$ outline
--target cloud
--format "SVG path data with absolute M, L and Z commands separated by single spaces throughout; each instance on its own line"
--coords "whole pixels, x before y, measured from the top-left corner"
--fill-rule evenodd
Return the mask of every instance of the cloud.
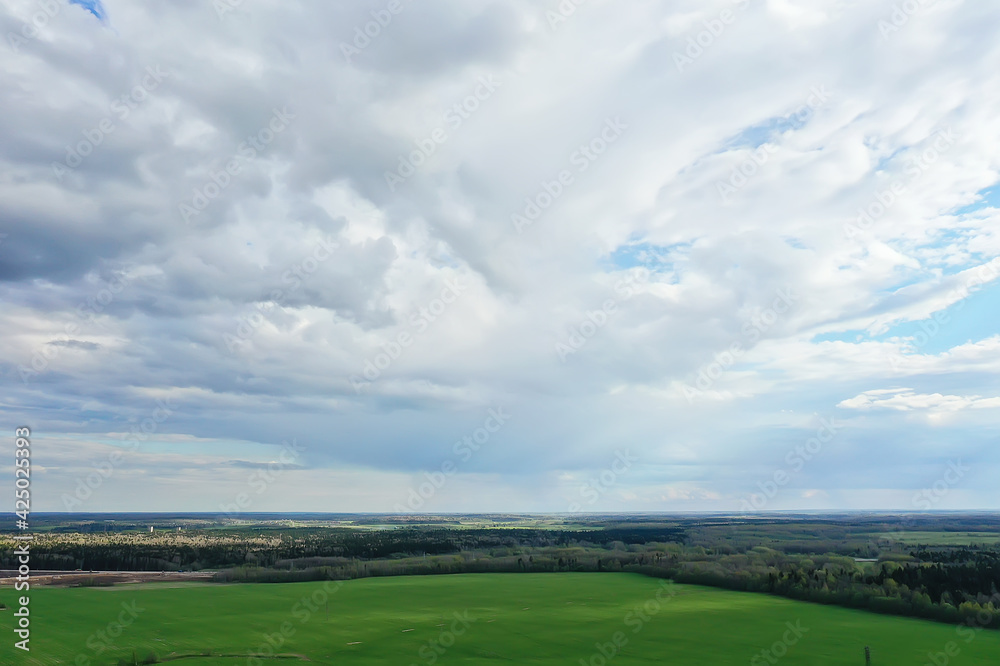
M 46 344 L 59 347 L 66 347 L 70 348 L 90 351 L 99 349 L 101 345 L 97 343 L 77 340 L 55 340 Z
M 903 411 L 921 411 L 934 413 L 945 412 L 953 412 L 968 409 L 1000 408 L 1000 397 L 963 396 L 935 394 L 921 394 L 907 388 L 893 389 L 870 390 L 838 403 L 838 407 L 863 410 L 884 409 Z
M 1000 178 L 997 12 L 976 3 L 941 3 L 917 12 L 888 37 L 878 28 L 893 2 L 641 3 L 624 13 L 615 2 L 592 0 L 556 22 L 536 3 L 481 0 L 410 3 L 386 21 L 384 3 L 252 2 L 218 13 L 212 3 L 76 3 L 31 29 L 36 3 L 20 0 L 0 8 L 0 32 L 19 36 L 0 76 L 0 241 L 0 420 L 79 447 L 38 500 L 43 509 L 60 510 L 58 496 L 101 461 L 117 433 L 144 432 L 143 448 L 89 500 L 95 508 L 123 507 L 141 486 L 148 509 L 171 510 L 182 488 L 186 509 L 214 509 L 251 472 L 227 461 L 265 464 L 283 440 L 295 438 L 307 447 L 286 494 L 259 498 L 266 508 L 389 510 L 406 487 L 448 460 L 494 408 L 512 416 L 434 500 L 433 510 L 562 510 L 624 445 L 641 459 L 593 509 L 735 509 L 791 448 L 815 434 L 819 417 L 846 417 L 848 424 L 815 473 L 805 470 L 788 492 L 788 508 L 838 507 L 923 483 L 942 449 L 962 451 L 987 469 L 997 463 L 981 445 L 995 437 L 999 335 L 993 322 L 1000 212 L 983 204 Z M 996 504 L 995 493 L 970 481 L 967 498 L 976 507 Z M 854 475 L 859 456 L 879 459 L 880 475 Z M 510 218 L 527 210 L 535 219 L 518 234 Z M 393 190 L 385 175 L 413 169 Z M 735 19 L 711 33 L 724 9 Z M 608 121 L 626 127 L 610 142 Z

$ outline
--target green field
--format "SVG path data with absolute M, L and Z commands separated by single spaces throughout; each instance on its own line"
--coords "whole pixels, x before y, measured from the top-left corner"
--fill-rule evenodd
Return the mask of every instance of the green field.
M 943 546 L 957 546 L 979 544 L 985 544 L 990 545 L 1000 543 L 1000 534 L 993 532 L 980 532 L 903 531 L 892 533 L 882 533 L 875 536 L 881 539 L 891 540 L 901 543 L 916 545 Z
M 31 590 L 32 648 L 30 656 L 14 649 L 12 609 L 0 612 L 0 664 L 112 664 L 135 648 L 140 658 L 153 650 L 162 658 L 170 653 L 236 655 L 187 658 L 168 662 L 183 666 L 268 664 L 531 664 L 602 665 L 604 659 L 595 644 L 604 644 L 608 664 L 745 664 L 777 642 L 781 665 L 864 664 L 863 646 L 871 645 L 874 666 L 928 664 L 928 652 L 943 652 L 952 640 L 961 652 L 948 662 L 965 666 L 998 664 L 1000 632 L 984 631 L 964 637 L 952 626 L 798 602 L 780 598 L 686 585 L 669 587 L 667 582 L 632 574 L 483 574 L 362 579 L 330 584 L 329 604 L 322 602 L 323 583 L 160 586 L 155 585 L 68 589 L 46 588 Z M 284 624 L 287 636 L 277 652 L 297 657 L 254 661 L 246 655 L 267 652 L 265 634 L 279 635 Z M 97 655 L 98 631 L 118 631 L 117 620 L 130 621 L 129 606 L 136 617 L 115 640 L 117 648 Z M 12 606 L 14 591 L 7 587 L 0 592 L 0 600 Z M 310 609 L 302 601 L 314 593 L 319 602 Z M 623 648 L 615 655 L 616 638 Z M 754 664 L 772 663 L 763 657 Z

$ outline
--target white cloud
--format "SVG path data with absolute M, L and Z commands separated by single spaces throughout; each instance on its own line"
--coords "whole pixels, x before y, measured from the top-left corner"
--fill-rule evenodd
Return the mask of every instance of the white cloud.
M 614 2 L 585 2 L 553 30 L 540 4 L 445 1 L 409 6 L 349 63 L 341 51 L 379 5 L 311 2 L 247 3 L 221 19 L 210 4 L 108 6 L 112 30 L 84 11 L 62 12 L 5 60 L 0 75 L 0 195 L 5 203 L 0 258 L 1 409 L 6 423 L 98 439 L 148 419 L 156 400 L 171 397 L 178 409 L 157 431 L 167 454 L 197 445 L 208 466 L 227 441 L 273 446 L 291 435 L 309 443 L 308 472 L 314 480 L 345 468 L 378 482 L 323 507 L 383 510 L 394 479 L 436 468 L 489 407 L 504 405 L 515 417 L 452 492 L 440 495 L 441 510 L 504 509 L 513 488 L 523 509 L 561 509 L 560 473 L 588 476 L 625 442 L 644 453 L 613 506 L 733 509 L 755 482 L 744 473 L 808 437 L 811 417 L 852 408 L 850 446 L 888 451 L 926 433 L 922 424 L 894 420 L 901 413 L 940 416 L 927 450 L 977 444 L 996 433 L 990 391 L 1000 370 L 998 334 L 931 351 L 906 336 L 870 339 L 906 322 L 925 322 L 997 277 L 979 275 L 1000 253 L 995 208 L 957 214 L 1000 178 L 997 13 L 982 3 L 939 2 L 884 39 L 877 24 L 892 13 L 892 0 L 641 3 L 624 13 Z M 162 460 L 143 457 L 151 505 L 168 510 L 174 487 L 188 487 L 193 506 L 210 495 Z M 284 106 L 295 117 L 228 178 L 227 161 Z M 616 312 L 563 364 L 555 350 L 611 299 Z M 802 479 L 811 501 L 842 502 L 837 473 L 853 464 L 847 458 L 828 461 L 829 479 Z M 124 117 L 110 106 L 156 65 L 170 74 Z M 573 177 L 522 234 L 509 219 L 558 180 L 561 170 Z M 384 177 L 439 129 L 447 135 L 394 192 Z M 35 4 L 20 0 L 0 10 L 1 31 L 18 33 Z M 186 224 L 177 207 L 208 185 L 229 180 Z M 391 359 L 362 393 L 350 381 L 383 355 Z M 819 87 L 830 94 L 798 124 L 787 120 Z M 858 235 L 844 233 L 874 201 L 885 208 Z M 743 184 L 723 202 L 717 186 L 746 164 Z M 800 298 L 770 321 L 777 291 L 790 287 Z M 628 125 L 614 144 L 597 140 L 609 117 Z M 715 364 L 723 368 L 691 402 L 684 392 Z M 437 301 L 449 279 L 465 285 L 460 297 L 440 310 Z M 699 34 L 727 8 L 737 18 L 708 39 Z M 626 296 L 618 286 L 638 273 L 637 262 L 651 271 L 649 279 Z M 79 149 L 90 153 L 60 178 L 51 167 Z M 319 491 L 298 489 L 286 505 L 309 510 Z M 701 52 L 680 72 L 674 56 L 701 38 Z M 919 482 L 915 470 L 894 465 L 889 475 L 898 486 Z M 481 80 L 492 76 L 501 83 L 487 98 L 474 97 Z M 111 481 L 103 489 L 112 504 L 131 495 Z M 929 154 L 940 132 L 951 129 L 955 141 Z M 774 148 L 760 165 L 752 160 L 757 142 Z M 115 128 L 86 146 L 104 118 Z M 735 343 L 742 350 L 733 364 L 720 359 Z M 905 385 L 895 394 L 865 388 Z
M 885 409 L 904 411 L 921 411 L 933 414 L 955 412 L 967 409 L 983 409 L 1000 407 L 1000 397 L 966 396 L 918 393 L 911 389 L 902 388 L 866 391 L 852 398 L 841 401 L 837 407 L 862 410 Z

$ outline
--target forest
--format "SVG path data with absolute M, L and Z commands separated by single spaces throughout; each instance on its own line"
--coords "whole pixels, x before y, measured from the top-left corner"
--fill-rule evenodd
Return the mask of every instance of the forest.
M 908 615 L 984 628 L 1000 628 L 1000 524 L 995 516 L 857 516 L 750 517 L 574 516 L 362 517 L 310 517 L 297 520 L 272 516 L 242 521 L 182 517 L 94 518 L 75 522 L 56 519 L 37 535 L 32 555 L 34 570 L 91 571 L 213 571 L 216 582 L 275 582 L 384 576 L 482 572 L 631 571 L 656 577 L 900 615 Z M 15 569 L 13 538 L 0 534 L 0 568 Z

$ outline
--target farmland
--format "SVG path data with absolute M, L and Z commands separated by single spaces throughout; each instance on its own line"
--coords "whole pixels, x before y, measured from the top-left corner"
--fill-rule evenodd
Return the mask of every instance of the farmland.
M 1000 632 L 876 614 L 773 597 L 686 585 L 625 573 L 560 573 L 556 574 L 476 574 L 374 578 L 337 582 L 213 585 L 199 584 L 124 586 L 103 589 L 47 588 L 32 590 L 33 648 L 26 664 L 110 665 L 136 654 L 140 660 L 152 652 L 162 660 L 193 654 L 176 663 L 192 666 L 282 663 L 343 664 L 483 664 L 500 662 L 543 664 L 629 664 L 650 663 L 763 664 L 780 656 L 781 664 L 863 664 L 863 648 L 870 645 L 875 665 L 930 663 L 928 654 L 959 650 L 963 665 L 994 664 L 1000 648 Z M 11 636 L 11 613 L 0 613 L 0 633 Z M 0 663 L 12 663 L 10 640 L 0 645 Z M 260 659 L 278 654 L 288 659 Z M 1 592 L 8 603 L 12 590 Z
M 103 586 L 115 583 L 199 580 L 220 583 L 288 583 L 429 574 L 509 574 L 630 572 L 691 584 L 778 595 L 788 598 L 952 623 L 973 621 L 1000 630 L 1000 551 L 995 544 L 1000 528 L 996 516 L 944 514 L 914 515 L 764 516 L 756 517 L 636 515 L 543 516 L 489 515 L 409 516 L 329 514 L 254 515 L 233 519 L 202 514 L 188 515 L 95 514 L 91 516 L 41 515 L 32 548 L 32 585 Z M 12 583 L 17 565 L 14 536 L 0 535 L 0 589 Z

